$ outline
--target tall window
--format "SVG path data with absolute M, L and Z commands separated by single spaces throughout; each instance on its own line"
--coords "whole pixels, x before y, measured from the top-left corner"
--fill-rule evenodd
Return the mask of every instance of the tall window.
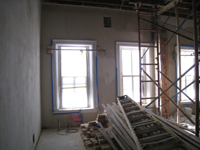
M 132 98 L 137 101 L 139 100 L 140 87 L 139 82 L 139 52 L 137 47 L 120 47 L 121 53 L 121 67 L 122 71 L 121 73 L 122 83 L 122 87 L 123 95 L 128 95 Z
M 139 69 L 139 52 L 137 44 L 129 43 L 117 42 L 117 58 L 118 78 L 118 95 L 127 95 L 131 97 L 134 101 L 139 102 L 140 100 L 140 88 Z M 150 90 L 150 89 L 148 85 L 142 84 L 142 94 L 144 97 L 147 96 Z M 149 67 L 147 66 L 143 66 L 143 68 L 149 72 Z M 142 63 L 145 63 L 148 59 L 145 57 L 142 61 Z M 146 79 L 146 76 L 143 75 L 143 73 L 141 77 L 143 81 L 144 80 Z M 143 101 L 143 105 L 144 104 L 148 101 Z M 147 53 L 146 56 L 149 57 L 149 53 Z M 144 49 L 145 50 L 143 47 L 142 50 Z
M 83 52 L 72 50 L 75 49 L 85 50 L 88 47 L 82 47 L 76 46 L 70 47 L 72 46 L 68 46 L 66 47 L 61 47 L 61 49 L 66 49 L 61 51 L 61 64 L 60 62 L 61 68 L 61 73 L 62 99 L 62 108 L 69 108 L 84 107 L 88 107 L 88 94 L 87 89 L 88 91 L 87 84 L 87 56 L 85 51 Z
M 193 49 L 189 49 L 181 48 L 181 74 L 182 74 L 186 71 L 193 65 L 194 65 L 195 62 L 194 51 Z M 195 78 L 194 69 L 194 68 L 190 70 L 185 76 L 181 78 L 181 89 L 185 88 L 187 86 L 192 82 L 193 82 Z M 191 85 L 183 91 L 185 93 L 192 99 L 194 100 L 195 96 L 195 88 L 193 83 L 192 85 Z M 182 101 L 185 102 L 190 102 L 187 97 L 183 94 L 181 96 Z
M 55 110 L 74 110 L 90 108 L 95 108 L 95 98 L 96 100 L 95 91 L 95 69 L 94 65 L 95 59 L 95 53 L 91 51 L 86 51 L 89 49 L 94 49 L 96 46 L 96 42 L 92 41 L 87 41 L 65 40 L 53 40 L 54 45 L 55 49 L 62 49 L 53 51 L 53 68 L 54 74 L 53 80 L 54 98 Z

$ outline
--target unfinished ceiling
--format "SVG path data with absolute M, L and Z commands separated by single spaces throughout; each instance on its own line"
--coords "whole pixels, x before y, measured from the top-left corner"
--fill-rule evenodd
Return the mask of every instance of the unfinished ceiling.
M 140 12 L 153 13 L 162 9 L 165 8 L 165 12 L 162 13 L 162 15 L 169 15 L 174 4 L 172 4 L 179 1 L 179 5 L 178 3 L 177 7 L 178 8 L 180 17 L 186 17 L 189 13 L 192 8 L 192 0 L 43 0 L 43 3 L 50 3 L 55 4 L 70 5 L 83 6 L 98 7 L 105 8 L 122 10 L 131 11 L 135 11 L 139 9 Z M 200 6 L 196 9 L 199 10 L 200 10 Z M 171 3 L 171 7 L 170 5 Z

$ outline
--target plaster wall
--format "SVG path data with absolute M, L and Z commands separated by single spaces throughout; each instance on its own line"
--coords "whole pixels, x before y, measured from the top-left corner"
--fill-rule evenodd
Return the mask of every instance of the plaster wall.
M 0 41 L 0 103 L 0 150 L 33 150 L 39 137 L 41 129 L 41 113 L 40 90 L 40 55 L 39 51 L 40 47 L 40 0 L 19 0 L 15 1 L 11 0 L 0 0 L 0 34 L 1 32 Z
M 66 125 L 67 115 L 56 115 L 56 116 L 52 114 L 51 93 L 51 76 L 50 59 L 50 55 L 46 53 L 47 46 L 51 44 L 51 39 L 57 39 L 92 40 L 96 40 L 98 45 L 102 49 L 106 50 L 106 55 L 102 54 L 98 56 L 98 83 L 100 102 L 100 106 L 103 110 L 101 104 L 111 103 L 116 101 L 116 47 L 116 42 L 138 42 L 137 21 L 137 16 L 136 12 L 131 12 L 115 10 L 111 10 L 99 8 L 84 7 L 70 6 L 65 6 L 44 4 L 42 6 L 41 31 L 41 88 L 42 110 L 42 127 L 56 127 L 58 118 L 61 122 L 61 126 L 62 124 Z M 84 123 L 95 119 L 97 114 L 98 113 L 83 113 Z M 142 33 L 141 38 L 142 42 L 151 42 L 151 33 Z M 103 21 L 103 17 L 111 17 L 111 28 L 104 28 Z M 141 23 L 141 28 L 151 28 L 151 24 Z

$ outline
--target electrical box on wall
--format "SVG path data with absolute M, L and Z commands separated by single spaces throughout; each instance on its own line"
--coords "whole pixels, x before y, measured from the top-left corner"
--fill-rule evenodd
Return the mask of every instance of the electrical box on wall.
M 104 17 L 104 27 L 109 28 L 111 27 L 111 17 Z

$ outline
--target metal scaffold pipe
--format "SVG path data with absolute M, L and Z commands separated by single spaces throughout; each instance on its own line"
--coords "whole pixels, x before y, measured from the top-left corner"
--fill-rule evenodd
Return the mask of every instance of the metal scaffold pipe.
M 177 58 L 178 62 L 177 60 L 178 64 L 177 62 L 178 73 L 178 77 L 182 76 L 181 75 L 181 55 L 180 40 L 180 36 L 178 35 L 176 35 L 177 47 Z M 179 26 L 179 17 L 178 10 L 176 7 L 175 11 L 176 17 L 176 24 L 178 28 Z M 178 108 L 177 111 L 177 123 L 180 124 L 180 112 Z M 177 99 L 177 103 L 180 108 L 181 98 L 181 94 L 179 94 L 179 98 Z M 180 89 L 181 87 L 181 80 L 180 80 L 178 85 L 179 87 Z M 179 33 L 179 31 L 176 32 Z
M 195 32 L 194 36 L 194 40 L 195 54 L 195 77 L 196 81 L 195 83 L 195 87 L 196 91 L 195 89 L 196 106 L 196 113 L 195 117 L 196 115 L 195 122 L 196 120 L 195 129 L 195 134 L 198 138 L 199 136 L 199 66 L 198 51 L 198 39 L 197 32 L 198 34 L 197 27 L 197 15 L 196 0 L 193 0 L 193 22 L 194 34 Z M 200 0 L 198 2 L 199 4 Z
M 175 83 L 176 85 L 176 82 L 180 80 L 183 76 L 189 72 L 195 65 L 193 65 L 185 72 L 174 82 L 166 89 L 165 88 L 165 92 L 171 88 Z M 163 94 L 165 93 L 161 93 L 161 94 L 149 103 L 145 108 L 149 107 L 152 103 L 158 99 L 158 97 L 159 97 Z M 144 70 L 143 69 L 143 71 L 144 71 Z
M 189 119 L 191 123 L 195 124 L 195 123 L 183 110 L 174 102 L 162 88 L 149 76 L 146 72 L 142 69 L 145 74 L 151 79 L 158 88 L 160 88 L 160 89 L 163 93 L 164 94 L 169 98 L 169 99 L 180 111 Z
M 196 80 L 193 81 L 181 90 L 179 90 L 181 91 L 175 94 L 175 95 L 171 97 L 171 99 L 178 95 L 178 94 L 182 92 L 196 82 L 194 81 Z M 169 103 L 169 100 L 168 100 L 164 102 L 161 106 L 165 105 L 168 101 Z
M 152 41 L 151 40 L 150 46 L 146 49 L 141 58 L 143 58 L 149 49 L 151 45 L 155 42 L 156 38 L 159 34 L 161 30 L 159 28 L 159 30 L 155 35 Z M 167 22 L 171 16 L 174 10 L 172 10 L 169 15 L 167 19 L 166 18 L 165 22 L 162 22 L 165 24 L 161 25 L 164 27 L 166 23 L 167 25 Z M 177 7 L 178 3 L 175 4 L 177 5 L 173 8 L 175 9 Z M 158 22 L 158 19 L 155 20 Z
M 184 91 L 183 93 L 183 89 L 182 91 L 178 86 L 174 85 L 180 92 L 178 93 L 182 92 L 191 102 L 195 104 L 195 103 Z M 173 83 L 169 78 L 160 71 L 159 72 L 171 83 Z

